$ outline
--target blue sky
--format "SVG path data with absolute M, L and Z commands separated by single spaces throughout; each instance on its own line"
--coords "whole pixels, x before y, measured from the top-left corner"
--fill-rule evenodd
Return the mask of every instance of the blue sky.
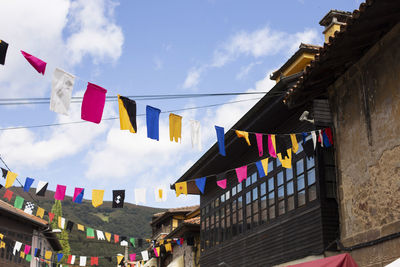
M 231 1 L 225 0 L 171 1 L 50 0 L 2 2 L 0 10 L 0 24 L 8 26 L 0 28 L 0 38 L 10 44 L 5 66 L 0 66 L 0 88 L 3 98 L 50 97 L 52 73 L 57 66 L 77 76 L 73 95 L 82 96 L 89 81 L 108 89 L 108 95 L 171 94 L 268 91 L 274 84 L 268 77 L 271 72 L 280 67 L 303 42 L 322 45 L 323 41 L 322 28 L 317 22 L 331 9 L 351 11 L 359 6 L 360 2 L 355 0 L 322 1 L 300 0 L 265 1 Z M 219 107 L 179 112 L 183 117 L 182 143 L 170 143 L 168 136 L 168 114 L 160 115 L 160 142 L 147 139 L 144 117 L 138 118 L 138 135 L 119 130 L 119 121 L 104 121 L 99 125 L 89 123 L 43 128 L 0 131 L 0 154 L 13 171 L 17 172 L 21 181 L 27 176 L 49 182 L 49 189 L 55 190 L 57 184 L 67 185 L 67 194 L 72 196 L 74 187 L 85 187 L 87 199 L 92 189 L 106 189 L 105 199 L 110 201 L 113 189 L 126 189 L 126 201 L 134 202 L 134 188 L 147 188 L 147 205 L 162 207 L 186 206 L 198 203 L 198 197 L 175 197 L 173 191 L 168 192 L 168 202 L 156 204 L 153 191 L 155 185 L 168 185 L 178 178 L 216 141 L 214 125 L 230 127 L 257 101 L 253 100 Z M 80 121 L 80 104 L 72 104 L 70 117 L 50 112 L 48 105 L 0 106 L 1 119 L 0 128 L 76 121 Z M 198 99 L 138 101 L 138 113 L 144 113 L 145 105 L 151 105 L 164 110 L 177 109 L 254 98 L 253 96 Z M 203 150 L 198 151 L 191 148 L 189 119 L 201 120 Z M 45 76 L 38 75 L 19 53 L 20 48 L 48 62 Z M 103 118 L 116 117 L 118 112 L 117 102 L 107 102 Z

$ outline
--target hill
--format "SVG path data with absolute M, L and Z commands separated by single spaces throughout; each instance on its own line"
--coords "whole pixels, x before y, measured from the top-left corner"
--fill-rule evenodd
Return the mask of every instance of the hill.
M 147 238 L 151 237 L 151 231 L 150 222 L 153 214 L 163 211 L 163 209 L 149 207 L 125 203 L 124 208 L 118 209 L 113 209 L 111 201 L 105 201 L 104 204 L 97 208 L 93 207 L 90 200 L 84 200 L 81 204 L 73 203 L 71 197 L 66 196 L 62 204 L 63 217 L 74 222 L 100 230 L 128 237 Z M 124 248 L 117 244 L 107 242 L 95 239 L 86 239 L 86 233 L 78 231 L 75 224 L 73 231 L 69 235 L 69 241 L 71 248 L 71 254 L 75 255 L 90 256 L 115 256 L 118 252 L 123 254 Z M 32 201 L 32 196 L 35 200 L 34 203 L 39 205 L 47 211 L 51 211 L 51 208 L 54 203 L 54 191 L 47 190 L 45 197 L 35 196 L 35 189 L 31 189 L 29 193 L 23 192 L 23 188 L 13 188 L 12 191 L 21 196 L 27 201 Z M 134 249 L 131 245 L 129 248 L 129 253 L 139 252 L 144 249 L 147 244 L 145 241 L 143 247 Z M 115 266 L 114 262 L 111 264 L 103 259 L 99 259 L 99 266 Z

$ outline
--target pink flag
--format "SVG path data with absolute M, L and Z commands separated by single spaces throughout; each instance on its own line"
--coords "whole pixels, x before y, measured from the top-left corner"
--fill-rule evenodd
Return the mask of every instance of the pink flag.
M 57 200 L 64 200 L 66 188 L 66 186 L 62 185 L 57 185 L 56 191 L 54 197 Z
M 136 253 L 132 254 L 129 254 L 129 257 L 130 261 L 135 261 L 136 255 Z
M 236 171 L 237 176 L 238 180 L 239 184 L 240 183 L 244 180 L 247 179 L 247 165 L 245 166 L 243 166 L 235 169 Z
M 104 108 L 107 90 L 97 85 L 88 82 L 87 88 L 84 95 L 81 108 L 81 119 L 92 122 L 96 123 L 100 123 L 102 116 Z
M 83 196 L 83 192 L 84 188 L 78 188 L 76 187 L 74 191 L 73 200 L 73 202 L 80 203 L 82 203 Z
M 277 157 L 275 149 L 273 140 L 272 139 L 276 136 L 268 135 L 268 147 L 270 156 L 274 157 L 275 158 Z
M 44 75 L 45 74 L 46 62 L 43 61 L 21 50 L 22 55 L 23 55 L 30 64 L 40 73 Z
M 26 255 L 28 255 L 30 251 L 31 247 L 32 246 L 26 245 L 25 244 L 24 253 Z
M 254 134 L 256 135 L 257 144 L 259 153 L 260 158 L 263 154 L 263 135 L 259 133 Z
M 158 253 L 157 248 L 153 248 L 153 250 L 155 254 L 156 257 L 159 257 Z
M 226 189 L 227 185 L 227 180 L 225 179 L 221 180 L 219 180 L 217 181 L 217 185 L 223 189 Z

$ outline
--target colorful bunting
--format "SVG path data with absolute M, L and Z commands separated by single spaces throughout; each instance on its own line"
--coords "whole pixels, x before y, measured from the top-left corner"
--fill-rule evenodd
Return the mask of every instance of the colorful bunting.
M 217 182 L 216 182 L 219 187 L 223 189 L 226 189 L 227 185 L 227 179 L 223 179 L 221 180 L 217 180 Z
M 6 179 L 5 186 L 3 187 L 7 188 L 10 188 L 14 183 L 18 175 L 18 174 L 12 172 L 2 168 L 2 174 L 5 179 Z
M 95 238 L 94 229 L 89 227 L 86 228 L 87 238 L 89 239 L 93 239 Z
M 176 183 L 175 186 L 176 195 L 177 197 L 181 194 L 183 194 L 187 195 L 187 182 L 178 182 L 180 183 Z
M 289 157 L 281 158 L 283 157 L 281 153 L 278 153 L 278 157 L 282 165 L 282 167 L 287 168 L 289 168 L 289 170 L 292 166 L 292 162 L 291 164 L 292 158 L 292 150 L 290 147 L 289 150 L 288 148 L 286 152 L 288 156 Z
M 125 190 L 113 190 L 113 197 L 112 208 L 123 208 L 125 196 Z
M 42 218 L 43 220 L 44 213 L 44 209 L 40 207 L 38 207 L 36 214 L 36 216 Z
M 60 229 L 64 229 L 65 227 L 65 218 L 64 218 L 60 216 L 58 218 L 58 226 Z
M 155 254 L 156 257 L 159 257 L 160 253 L 160 247 L 157 247 L 153 248 L 153 250 Z
M 76 187 L 74 191 L 73 200 L 73 202 L 81 204 L 83 199 L 84 193 L 84 188 L 78 188 Z
M 165 246 L 166 252 L 172 251 L 172 247 L 171 243 L 166 243 Z
M 256 133 L 255 135 L 256 137 L 257 145 L 259 153 L 260 158 L 262 155 L 263 157 L 263 135 L 259 133 Z
M 7 189 L 3 197 L 3 198 L 9 200 L 7 201 L 11 201 L 11 200 L 13 193 L 13 192 Z
M 100 230 L 96 230 L 97 239 L 100 240 L 105 240 L 105 238 L 104 233 Z
M 0 64 L 3 65 L 5 64 L 5 61 L 8 48 L 8 43 L 4 42 L 6 41 L 0 40 Z
M 14 207 L 18 209 L 22 209 L 22 207 L 24 202 L 24 198 L 20 197 L 21 196 L 16 196 L 15 200 L 14 201 Z
M 38 58 L 27 53 L 21 50 L 22 55 L 23 55 L 28 62 L 37 70 L 37 72 L 41 73 L 43 75 L 45 74 L 46 64 L 47 63 L 43 61 Z
M 243 131 L 235 130 L 235 132 L 239 139 L 240 138 L 244 138 L 248 145 L 248 146 L 252 146 L 251 145 L 249 138 L 249 133 L 245 131 Z
M 148 138 L 153 139 L 158 141 L 159 139 L 159 116 L 161 112 L 161 110 L 157 108 L 152 107 L 147 105 L 146 108 L 146 118 L 147 130 L 147 134 Z
M 16 255 L 16 252 L 19 252 L 22 246 L 22 243 L 18 241 L 16 241 L 14 245 L 13 251 L 13 255 Z
M 63 201 L 65 197 L 66 187 L 65 185 L 57 185 L 56 190 L 54 197 L 57 200 Z
M 119 241 L 119 235 L 114 234 L 114 243 L 118 243 Z
M 36 195 L 41 196 L 45 196 L 45 192 L 46 192 L 48 186 L 48 182 L 43 181 L 39 181 L 38 184 L 37 188 L 36 189 Z
M 85 229 L 83 225 L 79 224 L 77 224 L 77 229 L 80 231 L 85 231 Z
M 34 207 L 35 207 L 35 204 L 31 202 L 26 202 L 25 205 L 24 212 L 28 214 L 32 215 Z
M 118 265 L 122 265 L 124 261 L 124 256 L 120 255 L 118 255 L 117 258 L 117 263 Z
M 130 99 L 123 96 L 118 95 L 119 112 L 120 120 L 120 129 L 123 130 L 128 130 L 132 133 L 136 133 L 137 131 L 136 116 L 136 103 L 135 101 Z
M 52 88 L 50 100 L 50 110 L 59 114 L 68 115 L 69 111 L 72 93 L 73 88 L 75 80 L 75 76 L 60 69 L 56 68 L 53 73 Z
M 49 222 L 52 222 L 54 218 L 55 214 L 51 212 L 48 212 L 49 220 Z
M 205 185 L 206 183 L 206 177 L 201 177 L 203 178 L 197 178 L 195 181 L 196 185 L 202 194 L 204 194 Z
M 144 261 L 148 261 L 149 259 L 148 251 L 146 250 L 141 252 L 142 258 Z
M 63 253 L 58 253 L 57 256 L 57 262 L 60 262 L 61 261 L 63 257 Z
M 268 175 L 268 158 L 266 158 L 262 160 L 256 162 L 256 165 L 260 179 L 262 177 L 264 177 Z
M 67 222 L 66 231 L 67 229 L 70 233 L 72 231 L 74 224 L 75 223 L 69 220 Z
M 92 192 L 92 204 L 94 208 L 101 206 L 103 204 L 104 190 L 93 189 Z
M 31 187 L 34 181 L 34 179 L 32 178 L 26 177 L 26 178 L 24 186 L 24 192 L 29 192 L 30 187 Z
M 45 259 L 50 260 L 52 256 L 52 251 L 47 250 L 45 253 Z
M 133 247 L 136 247 L 136 242 L 135 238 L 131 237 L 129 240 Z
M 87 258 L 86 256 L 80 256 L 80 261 L 79 266 L 86 266 Z
M 237 176 L 238 181 L 240 184 L 243 180 L 247 179 L 247 165 L 240 167 L 235 169 Z
M 31 249 L 31 246 L 29 245 L 25 245 L 24 250 L 24 252 L 25 254 L 29 254 Z
M 75 262 L 75 257 L 77 256 L 73 255 L 68 255 L 68 258 L 67 263 L 70 264 L 74 264 Z
M 201 135 L 201 125 L 199 121 L 194 120 L 190 120 L 191 130 L 191 138 L 192 148 L 198 147 L 196 148 L 200 151 L 202 150 Z
M 98 266 L 98 257 L 91 257 L 91 266 L 95 265 Z
M 104 235 L 105 233 L 105 237 L 109 243 L 111 240 L 111 233 L 105 232 Z
M 81 109 L 81 119 L 92 122 L 97 124 L 101 121 L 105 103 L 107 90 L 95 84 L 89 82 L 83 98 Z
M 169 125 L 170 141 L 173 141 L 178 142 L 181 137 L 182 121 L 182 117 L 178 115 L 171 113 L 169 116 Z
M 219 149 L 219 152 L 222 156 L 226 156 L 225 148 L 224 135 L 224 129 L 223 127 L 215 126 L 217 137 Z

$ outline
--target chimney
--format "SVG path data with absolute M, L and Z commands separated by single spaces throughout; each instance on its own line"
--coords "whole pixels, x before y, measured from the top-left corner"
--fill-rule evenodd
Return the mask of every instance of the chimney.
M 329 43 L 329 37 L 334 36 L 335 31 L 340 31 L 340 26 L 342 25 L 346 25 L 347 18 L 351 17 L 353 13 L 349 12 L 342 11 L 336 10 L 331 10 L 325 15 L 319 23 L 320 25 L 325 27 L 323 33 L 325 36 L 325 43 Z

